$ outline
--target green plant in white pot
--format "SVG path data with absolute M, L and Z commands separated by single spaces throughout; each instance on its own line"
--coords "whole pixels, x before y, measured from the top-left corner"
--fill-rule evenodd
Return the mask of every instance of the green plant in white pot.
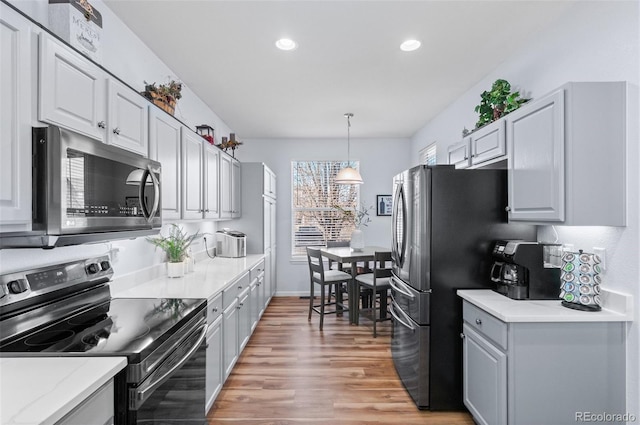
M 154 238 L 147 238 L 147 240 L 157 248 L 161 248 L 167 255 L 167 273 L 168 277 L 180 277 L 184 276 L 184 261 L 187 255 L 189 246 L 191 245 L 195 238 L 199 236 L 199 232 L 189 235 L 185 232 L 176 224 L 172 224 L 167 237 L 161 235 Z

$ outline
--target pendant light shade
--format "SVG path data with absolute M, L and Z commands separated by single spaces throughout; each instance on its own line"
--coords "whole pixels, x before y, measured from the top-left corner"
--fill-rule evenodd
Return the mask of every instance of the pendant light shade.
M 345 113 L 345 117 L 347 118 L 347 130 L 348 138 L 347 136 L 348 150 L 347 167 L 340 170 L 336 177 L 335 182 L 338 184 L 352 185 L 355 184 L 363 184 L 362 178 L 359 172 L 355 169 L 349 166 L 350 162 L 350 118 L 353 117 L 353 113 Z

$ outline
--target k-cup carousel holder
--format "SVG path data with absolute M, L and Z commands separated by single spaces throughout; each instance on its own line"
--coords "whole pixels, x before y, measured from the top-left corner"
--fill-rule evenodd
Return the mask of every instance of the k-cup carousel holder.
M 602 280 L 600 274 L 602 270 L 600 265 L 601 261 L 599 255 L 584 252 L 580 249 L 579 252 L 566 252 L 562 258 L 560 296 L 563 306 L 577 310 L 588 311 L 601 311 L 601 306 L 600 287 Z

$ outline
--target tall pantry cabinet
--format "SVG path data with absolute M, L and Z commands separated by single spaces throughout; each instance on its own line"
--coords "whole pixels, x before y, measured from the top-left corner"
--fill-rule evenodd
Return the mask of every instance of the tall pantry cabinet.
M 241 166 L 242 182 L 242 217 L 233 221 L 233 227 L 247 235 L 247 254 L 265 254 L 265 303 L 265 307 L 275 292 L 276 286 L 276 174 L 263 163 L 242 162 Z

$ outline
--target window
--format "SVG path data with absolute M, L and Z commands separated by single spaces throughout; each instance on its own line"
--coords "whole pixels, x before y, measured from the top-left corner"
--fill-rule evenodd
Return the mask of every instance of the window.
M 298 257 L 306 255 L 306 246 L 325 246 L 327 241 L 334 241 L 349 240 L 351 233 L 354 228 L 353 222 L 344 220 L 343 213 L 334 207 L 338 206 L 346 210 L 355 210 L 359 197 L 359 185 L 339 185 L 335 183 L 336 174 L 343 168 L 347 166 L 347 161 L 292 161 L 292 257 Z M 359 165 L 357 161 L 352 161 L 349 165 L 357 170 Z
M 437 143 L 433 142 L 428 146 L 420 151 L 419 154 L 420 160 L 420 164 L 427 165 L 436 165 L 437 161 L 436 152 L 437 154 Z

